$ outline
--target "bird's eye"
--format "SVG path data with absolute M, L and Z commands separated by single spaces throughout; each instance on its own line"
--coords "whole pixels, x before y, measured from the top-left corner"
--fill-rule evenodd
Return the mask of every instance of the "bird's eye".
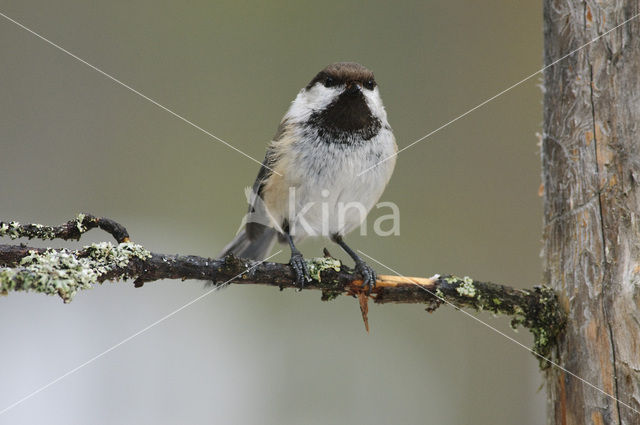
M 372 79 L 365 81 L 363 84 L 364 87 L 369 90 L 373 90 L 376 85 L 375 81 Z
M 334 78 L 330 77 L 326 77 L 324 81 L 324 86 L 328 88 L 336 85 L 336 81 Z

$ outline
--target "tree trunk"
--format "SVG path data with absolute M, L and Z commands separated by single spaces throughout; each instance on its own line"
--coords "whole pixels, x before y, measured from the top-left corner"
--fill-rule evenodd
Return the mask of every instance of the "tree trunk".
M 554 361 L 567 370 L 612 396 L 608 396 L 558 368 L 549 369 L 547 376 L 550 424 L 640 424 L 640 246 L 640 18 L 635 18 L 544 71 L 544 130 L 542 148 L 544 195 L 544 281 L 559 293 L 561 305 L 568 311 L 567 327 L 554 354 Z M 544 0 L 544 61 L 548 65 L 639 13 L 640 2 L 628 0 L 585 1 Z

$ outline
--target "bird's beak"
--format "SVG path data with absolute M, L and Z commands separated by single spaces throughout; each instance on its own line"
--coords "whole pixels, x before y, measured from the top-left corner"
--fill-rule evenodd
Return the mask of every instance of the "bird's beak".
M 348 82 L 346 87 L 345 92 L 349 94 L 354 94 L 360 91 L 360 88 L 358 83 L 354 81 L 350 82 Z

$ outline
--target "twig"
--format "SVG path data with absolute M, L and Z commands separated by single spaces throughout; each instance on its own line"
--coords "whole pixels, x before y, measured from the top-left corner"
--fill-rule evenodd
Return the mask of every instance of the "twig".
M 130 239 L 128 233 L 124 226 L 110 219 L 96 217 L 90 214 L 80 213 L 76 218 L 58 226 L 46 226 L 39 224 L 21 224 L 16 221 L 12 221 L 8 222 L 0 221 L 0 236 L 8 236 L 12 239 L 23 238 L 49 240 L 57 239 L 68 240 L 79 240 L 82 234 L 90 230 L 98 227 L 112 235 L 118 243 L 126 242 Z

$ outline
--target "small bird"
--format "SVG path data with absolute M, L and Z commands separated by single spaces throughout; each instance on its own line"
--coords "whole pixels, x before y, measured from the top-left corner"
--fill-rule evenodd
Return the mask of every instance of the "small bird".
M 252 189 L 248 190 L 249 208 L 244 227 L 219 255 L 219 259 L 231 253 L 239 257 L 262 261 L 269 253 L 276 241 L 289 244 L 291 251 L 290 265 L 300 288 L 311 279 L 304 258 L 295 245 L 307 236 L 321 236 L 328 237 L 342 247 L 355 262 L 355 266 L 369 292 L 376 282 L 376 273 L 345 242 L 342 237 L 362 224 L 370 210 L 380 197 L 393 172 L 397 147 L 379 92 L 373 73 L 359 63 L 342 62 L 329 65 L 321 71 L 300 91 L 281 121 L 275 136 L 268 146 L 264 161 Z

